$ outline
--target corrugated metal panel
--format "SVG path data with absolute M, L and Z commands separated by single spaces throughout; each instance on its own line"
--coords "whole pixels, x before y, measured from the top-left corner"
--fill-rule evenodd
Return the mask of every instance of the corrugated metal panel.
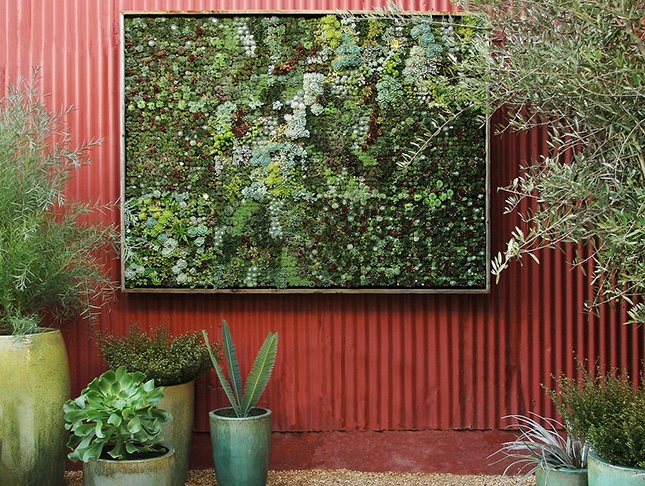
M 122 332 L 133 321 L 146 325 L 168 319 L 174 333 L 204 328 L 219 337 L 219 324 L 224 317 L 230 323 L 246 368 L 269 330 L 280 332 L 279 362 L 263 402 L 274 410 L 276 430 L 484 429 L 501 427 L 500 416 L 530 410 L 545 414 L 554 413 L 541 388 L 555 372 L 575 373 L 574 355 L 610 366 L 626 367 L 637 376 L 645 350 L 645 328 L 623 327 L 624 310 L 605 310 L 598 318 L 582 315 L 582 301 L 590 296 L 589 279 L 568 268 L 562 254 L 544 253 L 541 267 L 531 262 L 510 269 L 488 295 L 210 295 L 118 294 L 110 312 L 100 317 L 99 328 Z M 93 2 L 82 0 L 6 0 L 0 4 L 0 33 L 6 42 L 0 50 L 1 90 L 20 75 L 29 77 L 32 66 L 42 66 L 42 84 L 53 107 L 74 104 L 79 110 L 70 117 L 70 130 L 78 141 L 98 137 L 104 142 L 92 152 L 95 164 L 82 170 L 69 189 L 75 196 L 100 202 L 117 201 L 120 186 L 119 127 L 119 20 L 121 11 L 214 10 L 359 10 L 387 3 L 357 0 L 319 1 L 288 0 L 244 1 L 117 0 Z M 491 145 L 492 188 L 504 185 L 515 176 L 517 165 L 537 155 L 546 143 L 541 133 L 495 137 Z M 95 344 L 84 325 L 66 330 L 75 392 L 104 369 Z M 503 216 L 504 194 L 491 192 L 491 240 L 493 254 L 504 247 L 504 240 L 517 222 L 513 216 Z M 213 376 L 198 381 L 197 429 L 207 430 L 207 411 L 225 402 Z M 409 1 L 402 4 L 409 10 L 455 11 L 449 1 Z M 104 215 L 106 221 L 118 222 L 118 212 Z M 110 261 L 111 272 L 117 279 L 118 262 Z

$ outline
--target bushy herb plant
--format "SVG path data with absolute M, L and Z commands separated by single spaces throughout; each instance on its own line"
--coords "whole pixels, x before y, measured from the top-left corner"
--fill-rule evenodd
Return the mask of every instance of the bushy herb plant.
M 156 387 L 152 379 L 146 381 L 145 375 L 139 372 L 129 373 L 124 366 L 115 370 L 109 370 L 93 380 L 76 399 L 67 401 L 64 406 L 66 428 L 72 432 L 67 445 L 73 451 L 68 454 L 70 460 L 87 462 L 92 459 L 109 458 L 120 460 L 139 458 L 143 455 L 161 453 L 165 448 L 157 443 L 156 439 L 162 429 L 161 425 L 172 419 L 170 413 L 157 407 L 163 396 L 163 387 Z
M 170 386 L 189 382 L 209 371 L 212 367 L 209 351 L 213 354 L 216 361 L 220 359 L 219 352 L 221 346 L 215 342 L 211 347 L 205 344 L 199 331 L 185 333 L 178 336 L 170 336 L 166 322 L 155 326 L 151 333 L 147 333 L 136 324 L 131 325 L 128 333 L 122 336 L 117 336 L 104 332 L 98 332 L 100 350 L 110 369 L 116 369 L 123 366 L 132 372 L 136 371 L 144 373 L 147 378 L 154 379 L 156 386 Z
M 8 87 L 6 96 L 0 100 L 0 334 L 23 334 L 35 332 L 44 322 L 59 323 L 74 317 L 91 318 L 102 297 L 113 288 L 100 255 L 116 240 L 113 227 L 90 222 L 88 216 L 92 209 L 88 204 L 68 200 L 65 190 L 68 182 L 78 168 L 89 162 L 86 155 L 93 144 L 74 146 L 63 120 L 71 109 L 54 112 L 46 104 L 40 91 L 37 72 L 31 84 L 24 80 Z
M 645 389 L 637 387 L 627 374 L 613 370 L 607 373 L 602 373 L 597 369 L 595 376 L 580 368 L 580 378 L 558 377 L 556 390 L 548 392 L 555 404 L 558 411 L 568 425 L 569 429 L 588 442 L 593 450 L 602 458 L 612 463 L 623 466 L 645 468 Z

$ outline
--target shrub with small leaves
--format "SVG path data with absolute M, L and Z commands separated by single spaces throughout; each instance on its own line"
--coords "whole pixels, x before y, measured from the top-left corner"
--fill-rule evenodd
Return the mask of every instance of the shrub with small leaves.
M 162 429 L 161 424 L 172 420 L 170 413 L 157 407 L 163 396 L 163 387 L 156 387 L 152 379 L 146 381 L 145 375 L 139 372 L 129 373 L 124 366 L 116 370 L 110 370 L 95 379 L 83 390 L 78 398 L 67 401 L 64 405 L 66 428 L 72 432 L 67 445 L 73 451 L 67 456 L 73 461 L 86 461 L 99 458 L 111 458 L 117 460 L 131 459 L 146 454 L 162 453 L 165 448 L 156 443 L 156 439 Z
M 131 325 L 127 335 L 117 336 L 107 333 L 98 333 L 100 350 L 109 367 L 114 370 L 124 365 L 129 371 L 136 371 L 144 373 L 146 377 L 153 380 L 157 386 L 171 386 L 188 382 L 208 372 L 212 367 L 208 347 L 204 344 L 200 331 L 190 332 L 175 337 L 170 336 L 166 322 L 157 326 L 155 330 L 149 335 L 136 324 Z M 215 343 L 210 347 L 214 355 L 219 357 L 220 344 Z
M 581 376 L 577 379 L 561 376 L 557 379 L 557 390 L 549 393 L 558 411 L 568 425 L 578 436 L 584 438 L 599 456 L 616 465 L 645 468 L 645 390 L 636 388 L 628 375 L 615 370 L 602 374 L 599 369 L 594 377 L 585 370 L 581 370 Z

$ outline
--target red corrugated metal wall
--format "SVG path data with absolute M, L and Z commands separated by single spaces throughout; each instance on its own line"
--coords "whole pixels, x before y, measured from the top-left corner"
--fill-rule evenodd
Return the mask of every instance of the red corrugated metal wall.
M 644 328 L 622 326 L 623 310 L 605 310 L 599 318 L 582 315 L 582 303 L 589 295 L 589 280 L 578 271 L 571 271 L 559 253 L 544 253 L 540 267 L 531 262 L 510 269 L 488 295 L 214 295 L 118 294 L 110 312 L 102 314 L 98 327 L 121 332 L 133 321 L 145 325 L 168 319 L 174 333 L 207 327 L 215 337 L 222 318 L 228 319 L 246 367 L 269 330 L 280 332 L 279 362 L 263 402 L 274 410 L 274 429 L 284 431 L 349 430 L 487 429 L 500 427 L 502 415 L 532 410 L 545 414 L 554 413 L 540 386 L 551 383 L 551 373 L 575 371 L 575 355 L 609 366 L 622 366 L 637 376 L 645 350 Z M 276 0 L 183 1 L 179 0 L 1 0 L 0 5 L 0 35 L 5 44 L 0 49 L 0 90 L 20 76 L 29 77 L 33 66 L 42 66 L 42 88 L 51 95 L 51 107 L 74 104 L 78 109 L 69 119 L 71 132 L 78 141 L 97 137 L 104 142 L 93 150 L 94 165 L 83 169 L 69 189 L 75 196 L 104 203 L 118 200 L 120 183 L 119 127 L 120 107 L 119 57 L 121 11 L 201 10 L 355 10 L 386 5 L 385 1 L 338 0 L 334 1 Z M 503 248 L 505 239 L 517 222 L 514 216 L 503 215 L 504 195 L 493 190 L 514 178 L 517 166 L 540 153 L 546 143 L 540 133 L 492 139 L 491 148 L 491 241 L 493 254 Z M 86 325 L 66 329 L 75 393 L 105 368 Z M 197 430 L 207 430 L 207 411 L 224 403 L 213 376 L 198 381 Z M 408 10 L 455 11 L 446 0 L 420 1 L 408 0 L 401 3 Z M 118 280 L 118 261 L 109 262 L 113 277 Z M 117 211 L 102 218 L 118 223 Z

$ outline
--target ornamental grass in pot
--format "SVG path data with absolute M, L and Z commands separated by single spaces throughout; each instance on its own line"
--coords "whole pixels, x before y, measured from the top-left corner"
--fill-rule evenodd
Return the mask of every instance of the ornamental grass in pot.
M 0 391 L 0 484 L 58 486 L 63 482 L 66 436 L 61 408 L 70 395 L 70 375 L 67 353 L 61 332 L 56 327 L 74 319 L 91 318 L 114 287 L 106 272 L 103 256 L 115 246 L 116 234 L 112 226 L 93 222 L 89 217 L 94 208 L 87 204 L 70 200 L 66 192 L 67 184 L 79 168 L 89 163 L 88 153 L 94 142 L 75 146 L 64 122 L 71 109 L 52 111 L 47 105 L 39 85 L 39 75 L 37 69 L 30 83 L 21 79 L 17 85 L 10 85 L 0 103 Z
M 83 461 L 83 486 L 171 486 L 174 463 L 174 449 L 159 443 L 157 439 L 162 430 L 162 424 L 172 420 L 171 414 L 157 406 L 163 398 L 163 387 L 156 387 L 153 379 L 147 380 L 144 374 L 139 372 L 128 372 L 124 366 L 114 370 L 109 370 L 93 380 L 76 399 L 67 401 L 64 406 L 66 427 L 71 433 L 67 446 L 72 450 L 67 456 L 73 461 Z
M 537 486 L 585 486 L 587 482 L 587 468 L 588 446 L 563 424 L 553 419 L 543 417 L 535 413 L 529 416 L 521 415 L 510 415 L 503 418 L 515 420 L 515 423 L 508 426 L 517 429 L 518 434 L 515 440 L 504 443 L 493 456 L 503 456 L 496 463 L 509 458 L 513 461 L 505 468 L 504 475 L 517 467 L 521 475 L 518 481 L 519 486 L 535 473 Z
M 593 375 L 579 365 L 579 378 L 571 378 L 562 375 L 558 377 L 556 389 L 550 393 L 559 413 L 577 435 L 587 441 L 591 449 L 589 456 L 589 485 L 615 486 L 645 485 L 645 392 L 642 375 L 638 386 L 626 372 L 615 369 L 604 372 L 598 367 Z
M 201 331 L 187 332 L 177 336 L 170 336 L 167 322 L 151 326 L 152 330 L 147 333 L 136 323 L 131 325 L 128 332 L 121 336 L 106 332 L 98 332 L 99 346 L 103 357 L 110 368 L 115 370 L 122 366 L 131 372 L 141 372 L 149 379 L 153 379 L 156 386 L 164 386 L 164 397 L 159 406 L 173 414 L 173 420 L 163 424 L 159 440 L 175 449 L 175 464 L 173 486 L 183 485 L 187 478 L 194 420 L 194 401 L 195 379 L 211 370 L 212 366 L 209 349 L 204 342 Z M 221 346 L 216 343 L 209 347 L 216 360 L 222 359 L 219 354 Z
M 269 465 L 271 430 L 271 410 L 255 406 L 268 383 L 274 367 L 277 354 L 278 334 L 269 332 L 256 357 L 245 384 L 243 383 L 235 346 L 231 336 L 228 324 L 225 320 L 222 325 L 222 344 L 228 370 L 228 380 L 214 354 L 210 353 L 214 368 L 231 406 L 211 411 L 209 415 L 212 451 L 218 485 L 223 486 L 262 486 L 266 484 Z M 204 339 L 208 345 L 208 334 L 203 330 Z

